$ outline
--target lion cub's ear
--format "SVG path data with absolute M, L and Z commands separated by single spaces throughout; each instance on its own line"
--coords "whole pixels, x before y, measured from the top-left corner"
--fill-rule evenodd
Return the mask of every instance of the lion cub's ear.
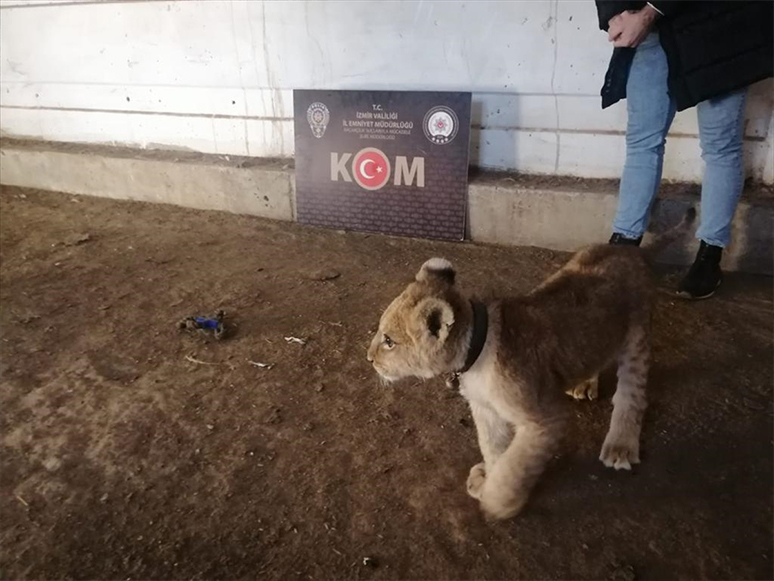
M 454 323 L 454 313 L 450 304 L 438 298 L 428 297 L 419 302 L 415 310 L 418 318 L 418 325 L 425 337 L 435 342 L 441 343 L 445 341 L 449 334 Z
M 428 282 L 433 279 L 438 280 L 447 284 L 453 285 L 455 281 L 456 273 L 451 263 L 447 260 L 443 258 L 431 258 L 424 263 L 415 278 L 419 282 Z

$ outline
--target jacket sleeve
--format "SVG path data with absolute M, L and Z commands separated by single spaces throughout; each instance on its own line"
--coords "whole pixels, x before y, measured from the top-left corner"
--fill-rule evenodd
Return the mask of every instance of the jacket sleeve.
M 610 19 L 619 14 L 628 10 L 639 10 L 645 6 L 646 2 L 633 0 L 595 0 L 598 16 L 600 30 L 608 31 L 608 24 Z M 668 3 L 663 1 L 660 3 Z
M 662 15 L 667 18 L 672 17 L 679 13 L 684 9 L 687 2 L 680 0 L 651 0 L 649 3 Z

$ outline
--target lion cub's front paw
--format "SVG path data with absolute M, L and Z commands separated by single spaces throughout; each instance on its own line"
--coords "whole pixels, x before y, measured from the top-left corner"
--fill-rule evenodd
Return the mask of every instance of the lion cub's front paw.
M 598 376 L 594 376 L 594 377 L 583 382 L 572 388 L 568 389 L 565 393 L 577 400 L 581 400 L 585 399 L 594 400 L 598 398 Z
M 486 474 L 485 465 L 483 462 L 473 466 L 470 471 L 467 481 L 467 491 L 470 496 L 476 499 L 480 499 L 483 486 L 486 480 Z
M 639 439 L 637 435 L 629 434 L 613 434 L 611 431 L 605 439 L 599 459 L 603 462 L 606 467 L 612 467 L 616 470 L 631 470 L 632 464 L 640 464 L 639 451 Z
M 525 505 L 527 500 L 526 495 L 522 496 L 509 491 L 505 495 L 495 494 L 490 491 L 482 492 L 480 500 L 480 506 L 486 519 L 492 521 L 508 519 L 514 517 L 519 514 Z

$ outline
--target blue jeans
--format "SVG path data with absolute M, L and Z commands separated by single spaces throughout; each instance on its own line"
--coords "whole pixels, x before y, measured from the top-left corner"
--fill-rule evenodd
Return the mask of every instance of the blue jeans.
M 652 206 L 661 180 L 666 137 L 676 112 L 674 102 L 669 96 L 667 86 L 668 64 L 657 34 L 650 34 L 636 50 L 627 84 L 628 125 L 626 135 L 626 160 L 620 184 L 618 205 L 613 231 L 629 238 L 639 238 L 646 231 Z M 746 99 L 746 89 L 698 103 L 697 108 L 700 144 L 705 165 L 701 194 L 701 223 L 696 237 L 709 244 L 724 247 L 729 244 L 731 224 L 744 181 L 743 151 L 744 111 Z

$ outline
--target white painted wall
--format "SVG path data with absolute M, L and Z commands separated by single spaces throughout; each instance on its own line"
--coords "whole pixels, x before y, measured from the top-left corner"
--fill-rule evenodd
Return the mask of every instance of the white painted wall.
M 598 28 L 592 0 L 480 1 L 201 1 L 40 1 L 4 0 L 0 5 L 0 129 L 6 135 L 92 143 L 115 143 L 253 156 L 293 156 L 292 88 L 473 90 L 474 94 L 473 164 L 538 173 L 618 178 L 623 161 L 626 112 L 622 103 L 602 112 L 599 93 L 611 49 Z M 754 178 L 774 184 L 774 134 L 772 82 L 754 86 L 749 104 L 746 142 L 748 173 Z M 665 177 L 698 182 L 702 171 L 694 110 L 678 115 L 668 144 Z

